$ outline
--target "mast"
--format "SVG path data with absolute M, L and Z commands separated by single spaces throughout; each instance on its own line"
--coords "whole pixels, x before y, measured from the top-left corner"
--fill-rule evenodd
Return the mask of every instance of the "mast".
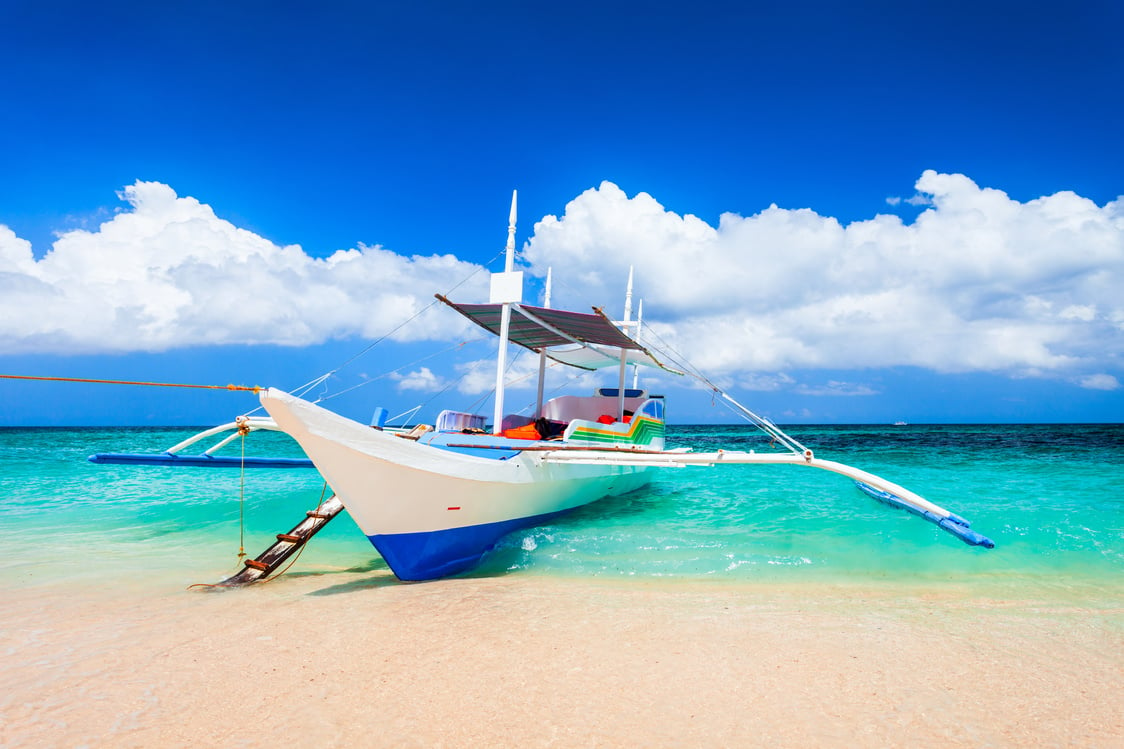
M 490 303 L 502 303 L 500 339 L 498 347 L 493 434 L 499 434 L 502 430 L 502 424 L 504 400 L 504 379 L 506 364 L 511 312 L 510 304 L 522 302 L 522 272 L 514 272 L 515 239 L 517 208 L 517 191 L 513 190 L 506 247 L 505 268 L 503 273 L 494 273 L 491 278 Z
M 627 349 L 621 348 L 618 384 L 618 421 L 624 421 L 625 401 L 625 382 L 627 370 Z M 630 265 L 626 294 L 622 330 L 627 336 L 631 315 L 633 284 L 633 267 Z
M 539 351 L 539 366 L 538 377 L 537 398 L 536 417 L 542 417 L 543 415 L 546 360 L 545 346 Z M 548 267 L 544 290 L 543 305 L 544 308 L 550 308 L 551 302 L 552 280 L 552 269 Z

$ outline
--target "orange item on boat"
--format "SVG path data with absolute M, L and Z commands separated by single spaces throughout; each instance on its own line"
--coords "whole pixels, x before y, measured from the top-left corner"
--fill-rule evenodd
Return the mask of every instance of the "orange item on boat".
M 597 419 L 598 423 L 607 424 L 613 424 L 616 420 L 613 416 L 607 415 L 602 415 Z
M 540 440 L 540 435 L 536 426 L 533 422 L 523 426 L 510 428 L 505 430 L 501 433 L 503 437 L 515 439 L 519 439 Z

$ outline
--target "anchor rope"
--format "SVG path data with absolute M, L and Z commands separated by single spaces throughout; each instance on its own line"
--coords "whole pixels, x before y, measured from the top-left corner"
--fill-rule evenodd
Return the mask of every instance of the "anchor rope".
M 267 577 L 263 577 L 253 581 L 254 584 L 268 582 L 276 579 L 286 573 L 299 559 L 305 549 L 311 541 L 311 537 L 306 537 L 294 556 L 285 567 L 285 568 Z M 328 483 L 325 481 L 323 485 L 319 501 L 314 511 L 319 511 L 324 504 Z
M 249 425 L 244 421 L 239 427 L 239 432 L 241 439 L 241 459 L 240 472 L 239 503 L 239 544 L 238 561 L 241 562 L 246 555 L 244 551 L 245 507 L 245 448 L 246 436 L 249 431 Z
M 246 583 L 241 583 L 238 587 L 244 587 L 250 585 L 262 584 L 273 580 L 283 575 L 296 563 L 311 540 L 311 537 L 306 537 L 294 556 L 283 569 L 272 574 L 267 577 L 261 577 Z M 236 587 L 223 583 L 198 583 L 187 586 L 188 591 L 196 588 L 206 589 Z M 325 481 L 322 487 L 321 494 L 315 511 L 319 511 L 325 502 L 328 483 Z

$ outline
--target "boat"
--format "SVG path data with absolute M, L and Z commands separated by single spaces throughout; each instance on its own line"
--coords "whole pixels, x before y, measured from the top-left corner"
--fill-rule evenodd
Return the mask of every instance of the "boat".
M 640 320 L 631 320 L 632 277 L 630 273 L 623 319 L 615 322 L 599 307 L 584 313 L 550 308 L 549 273 L 543 306 L 524 305 L 522 272 L 514 270 L 516 197 L 513 193 L 504 270 L 492 276 L 488 303 L 461 303 L 437 294 L 440 301 L 498 338 L 494 408 L 490 425 L 487 415 L 450 410 L 440 412 L 433 424 L 396 432 L 354 421 L 309 401 L 275 388 L 263 389 L 259 396 L 275 427 L 293 437 L 396 576 L 407 581 L 430 580 L 469 571 L 507 533 L 544 523 L 591 502 L 644 488 L 657 471 L 674 467 L 749 464 L 783 464 L 819 468 L 848 476 L 874 498 L 908 510 L 975 546 L 993 547 L 991 540 L 969 529 L 968 522 L 902 487 L 858 468 L 821 459 L 767 419 L 758 416 L 704 378 L 705 382 L 749 421 L 770 436 L 772 451 L 719 451 L 700 453 L 665 446 L 665 398 L 625 381 L 629 367 L 655 367 L 682 376 L 640 340 Z M 518 345 L 539 356 L 538 396 L 533 415 L 504 413 L 507 346 Z M 589 395 L 564 395 L 544 401 L 544 376 L 547 360 L 583 369 L 618 368 L 617 387 L 598 387 Z

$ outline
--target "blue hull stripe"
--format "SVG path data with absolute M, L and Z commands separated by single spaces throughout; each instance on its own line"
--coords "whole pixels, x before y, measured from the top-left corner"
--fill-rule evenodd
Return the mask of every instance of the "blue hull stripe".
M 432 580 L 466 571 L 476 566 L 484 555 L 505 535 L 520 529 L 543 524 L 569 511 L 562 511 L 486 524 L 426 532 L 394 534 L 379 534 L 367 536 L 399 579 L 409 581 Z

